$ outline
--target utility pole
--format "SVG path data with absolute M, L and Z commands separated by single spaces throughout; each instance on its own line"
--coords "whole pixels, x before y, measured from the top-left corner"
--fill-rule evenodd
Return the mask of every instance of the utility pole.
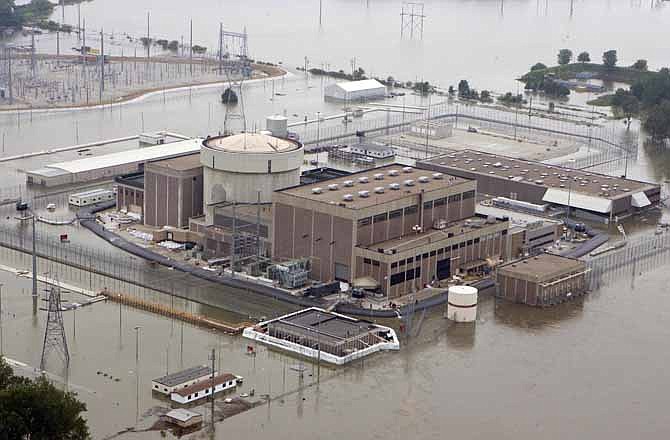
M 77 30 L 78 40 L 81 40 L 81 3 L 79 3 L 77 4 L 78 8 L 78 25 Z
M 219 36 L 219 75 L 223 74 L 223 27 L 222 23 L 220 23 Z
M 214 387 L 215 369 L 216 351 L 213 347 L 210 358 L 211 362 L 211 391 L 210 395 L 211 411 L 211 432 L 215 432 L 215 416 L 214 412 L 215 408 L 214 401 L 214 391 L 215 385 Z
M 141 326 L 135 326 L 134 329 L 136 333 L 136 367 L 135 371 L 136 377 L 136 422 L 140 421 L 139 420 L 139 389 L 140 385 L 139 383 L 140 379 L 139 370 L 139 350 L 140 334 Z
M 12 73 L 12 48 L 11 46 L 6 48 L 8 55 L 8 77 L 9 99 L 9 105 L 13 104 L 13 94 Z
M 31 31 L 31 73 L 33 80 L 35 77 L 36 66 L 35 39 L 35 35 L 34 31 Z
M 101 27 L 100 35 L 101 39 L 100 56 L 100 77 L 99 96 L 99 100 L 101 104 L 103 99 L 104 85 L 104 33 Z
M 322 25 L 322 0 L 319 0 L 319 26 L 321 29 Z
M 189 66 L 191 77 L 193 74 L 193 22 L 191 18 L 190 23 L 190 36 L 189 57 Z
M 56 41 L 57 45 L 56 52 L 58 58 L 60 55 L 60 44 L 59 29 L 57 29 L 56 34 Z
M 147 61 L 149 60 L 150 56 L 150 48 L 151 44 L 150 35 L 150 13 L 148 10 L 147 15 Z
M 38 295 L 37 288 L 37 263 L 36 240 L 36 221 L 35 214 L 33 211 L 32 216 L 32 269 L 33 273 L 32 282 L 32 288 L 33 310 L 33 315 L 37 315 L 37 299 Z

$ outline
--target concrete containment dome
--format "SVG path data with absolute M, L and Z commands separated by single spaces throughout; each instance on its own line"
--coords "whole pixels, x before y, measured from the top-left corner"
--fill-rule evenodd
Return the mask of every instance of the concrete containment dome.
M 270 203 L 273 191 L 300 184 L 300 168 L 303 162 L 304 150 L 302 144 L 294 140 L 284 139 L 261 133 L 242 133 L 237 135 L 213 137 L 204 140 L 200 158 L 203 167 L 204 181 L 204 196 L 206 208 L 207 223 L 212 225 L 215 205 L 228 202 L 247 203 L 256 203 L 260 194 L 260 203 Z
M 447 314 L 448 318 L 456 322 L 472 322 L 476 320 L 478 295 L 478 290 L 471 286 L 451 286 L 448 291 L 448 301 Z

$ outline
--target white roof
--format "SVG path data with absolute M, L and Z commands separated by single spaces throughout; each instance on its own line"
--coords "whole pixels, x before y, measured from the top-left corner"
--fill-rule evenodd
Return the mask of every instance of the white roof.
M 280 138 L 260 133 L 242 133 L 229 136 L 211 138 L 205 141 L 205 145 L 209 148 L 217 150 L 239 153 L 274 153 L 291 151 L 300 148 L 299 144 L 290 140 Z
M 201 414 L 181 408 L 177 408 L 179 409 L 174 409 L 165 414 L 166 416 L 173 419 L 183 422 L 186 422 L 195 417 L 201 416 Z
M 548 188 L 543 197 L 543 201 L 556 204 L 582 209 L 588 211 L 592 211 L 605 214 L 611 212 L 612 206 L 612 201 L 601 197 L 596 197 L 573 191 L 569 192 L 568 190 L 553 188 Z
M 109 194 L 114 192 L 111 190 L 99 188 L 83 192 L 73 194 L 72 193 L 70 197 L 77 197 L 81 198 L 98 195 L 104 195 Z
M 632 206 L 640 208 L 645 207 L 651 205 L 651 203 L 648 198 L 644 192 L 640 192 L 632 194 Z
M 374 79 L 369 79 L 365 80 L 354 81 L 342 82 L 335 84 L 340 87 L 347 92 L 353 92 L 372 89 L 383 88 L 385 89 L 385 86 L 376 80 Z
M 71 173 L 77 173 L 111 167 L 138 162 L 143 162 L 168 158 L 196 152 L 200 150 L 202 142 L 200 138 L 192 139 L 159 145 L 86 158 L 67 162 L 53 163 L 45 168 L 59 169 Z

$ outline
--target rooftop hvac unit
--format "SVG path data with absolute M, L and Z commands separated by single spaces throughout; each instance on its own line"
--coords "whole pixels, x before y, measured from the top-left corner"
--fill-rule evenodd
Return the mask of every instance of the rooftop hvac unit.
M 403 172 L 406 173 L 412 173 L 413 169 L 412 167 L 403 167 Z
M 388 185 L 391 190 L 399 190 L 400 188 L 400 184 L 396 183 L 392 183 Z
M 343 185 L 346 187 L 353 187 L 354 185 L 354 181 L 352 180 L 347 180 L 343 182 Z
M 392 169 L 388 171 L 388 175 L 391 176 L 397 176 L 399 175 L 399 171 L 395 169 Z
M 493 166 L 499 168 L 497 167 L 502 167 L 502 163 L 501 162 L 497 162 L 493 164 Z
M 384 193 L 384 187 L 376 187 L 374 190 L 375 193 L 380 194 Z
M 419 182 L 422 183 L 427 183 L 429 182 L 429 178 L 425 176 L 420 176 L 418 179 Z
M 360 183 L 368 183 L 369 180 L 368 177 L 364 176 L 361 177 L 359 177 L 358 180 Z
M 323 191 L 324 190 L 320 187 L 315 187 L 317 188 L 313 188 L 312 191 L 313 194 L 321 194 Z
M 343 195 L 342 199 L 345 201 L 352 201 L 353 199 L 353 195 L 351 194 L 347 194 Z
M 404 185 L 409 187 L 414 186 L 415 183 L 414 180 L 409 179 L 404 181 Z
M 328 187 L 329 190 L 332 191 L 338 190 L 338 184 L 329 184 Z
M 438 173 L 440 172 L 436 173 L 435 173 L 432 175 L 433 179 L 438 180 L 443 179 L 444 177 L 443 173 Z
M 374 174 L 374 179 L 377 180 L 383 180 L 384 178 L 384 174 L 382 173 L 376 173 L 378 174 Z
M 358 192 L 359 197 L 364 198 L 370 197 L 369 196 L 369 191 L 365 190 Z

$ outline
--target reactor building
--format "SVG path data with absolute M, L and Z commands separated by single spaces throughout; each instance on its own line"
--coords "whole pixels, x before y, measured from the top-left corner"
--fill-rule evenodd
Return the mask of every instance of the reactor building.
M 304 148 L 299 142 L 262 133 L 243 133 L 229 136 L 210 137 L 203 141 L 200 157 L 204 172 L 204 202 L 207 225 L 214 224 L 215 207 L 228 203 L 248 204 L 263 203 L 271 203 L 273 190 L 294 186 L 300 184 L 300 168 L 303 162 Z

